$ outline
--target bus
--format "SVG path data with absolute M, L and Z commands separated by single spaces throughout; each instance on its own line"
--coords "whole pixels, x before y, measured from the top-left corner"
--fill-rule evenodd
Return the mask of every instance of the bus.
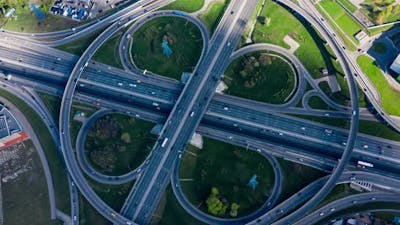
M 374 167 L 372 163 L 370 163 L 362 161 L 359 160 L 357 163 L 357 167 L 361 168 L 370 167 L 370 168 Z
M 164 148 L 168 140 L 168 138 L 165 138 L 162 143 L 161 147 Z

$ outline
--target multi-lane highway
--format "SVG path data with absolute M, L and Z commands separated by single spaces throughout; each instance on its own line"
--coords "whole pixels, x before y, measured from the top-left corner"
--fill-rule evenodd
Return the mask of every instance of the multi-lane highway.
M 347 173 L 341 174 L 350 159 L 350 169 L 354 169 L 358 159 L 374 162 L 374 168 L 368 170 L 376 174 L 363 174 L 358 177 L 358 172 L 354 172 L 350 179 L 360 179 L 387 185 L 389 189 L 398 184 L 388 178 L 383 179 L 379 174 L 389 175 L 397 178 L 399 169 L 398 143 L 366 136 L 357 136 L 357 123 L 359 114 L 357 102 L 357 94 L 351 70 L 346 60 L 346 56 L 337 40 L 332 38 L 320 22 L 297 5 L 285 0 L 281 1 L 295 10 L 316 26 L 333 50 L 345 71 L 350 89 L 352 104 L 350 110 L 333 102 L 322 93 L 319 93 L 325 101 L 339 111 L 320 111 L 283 106 L 275 106 L 242 99 L 231 96 L 217 95 L 211 100 L 219 80 L 230 60 L 239 38 L 257 3 L 257 0 L 249 0 L 245 3 L 237 1 L 230 3 L 208 47 L 208 36 L 202 31 L 204 47 L 202 56 L 192 76 L 184 87 L 177 82 L 160 77 L 154 77 L 151 73 L 141 76 L 142 72 L 131 66 L 124 66 L 133 72 L 119 70 L 89 60 L 100 46 L 118 30 L 144 15 L 168 2 L 143 1 L 132 11 L 120 17 L 93 42 L 79 59 L 73 56 L 36 46 L 25 42 L 26 46 L 13 46 L 10 54 L 4 55 L 0 50 L 0 67 L 17 74 L 12 81 L 17 85 L 25 84 L 39 90 L 46 90 L 51 93 L 60 94 L 66 81 L 60 115 L 60 130 L 61 144 L 67 167 L 72 177 L 83 194 L 99 213 L 116 224 L 135 224 L 131 219 L 140 224 L 148 224 L 178 159 L 196 129 L 204 135 L 235 144 L 248 147 L 263 154 L 271 154 L 284 157 L 328 171 L 333 169 L 333 175 L 307 187 L 308 195 L 301 192 L 264 214 L 255 216 L 250 223 L 269 224 L 308 199 L 312 199 L 290 215 L 276 222 L 276 224 L 292 224 L 309 211 L 328 193 L 335 184 L 349 178 Z M 123 216 L 106 205 L 91 189 L 80 170 L 74 156 L 69 129 L 69 115 L 74 93 L 78 99 L 110 108 L 125 113 L 164 124 L 160 137 L 148 159 L 148 164 L 128 198 L 122 210 Z M 290 113 L 307 113 L 311 112 L 315 115 L 350 118 L 350 132 L 282 115 L 276 115 L 275 112 L 285 112 Z M 299 89 L 288 105 L 293 105 L 298 101 L 305 88 L 304 78 L 308 79 L 306 71 L 297 63 L 293 63 L 299 75 Z M 82 33 L 57 40 L 47 45 L 57 45 L 79 37 Z M 250 46 L 246 51 L 263 49 L 267 46 Z M 178 194 L 182 194 L 178 183 L 173 180 Z M 186 210 L 195 215 L 194 211 L 180 201 Z M 160 13 L 149 14 L 148 19 L 163 15 Z M 371 120 L 371 116 L 363 111 L 361 116 Z M 128 62 L 126 53 L 120 55 L 125 59 L 124 64 Z M 47 62 L 42 60 L 49 56 L 54 58 Z M 36 51 L 27 52 L 27 49 L 38 47 Z M 86 27 L 90 29 L 97 29 L 95 24 Z M 100 175 L 99 180 L 108 179 Z M 297 60 L 289 57 L 292 63 Z M 350 155 L 355 145 L 354 154 Z M 133 31 L 139 27 L 139 22 Z M 98 76 L 99 73 L 107 76 Z
M 227 8 L 211 40 L 210 48 L 206 54 L 200 61 L 181 93 L 167 119 L 149 158 L 149 164 L 144 172 L 139 178 L 122 209 L 122 213 L 128 217 L 141 224 L 146 224 L 150 222 L 153 213 L 169 181 L 169 177 L 172 172 L 173 166 L 175 161 L 182 152 L 191 138 L 200 121 L 217 86 L 224 69 L 228 66 L 230 56 L 236 46 L 243 31 L 257 4 L 257 0 L 250 0 L 245 2 L 237 1 L 231 2 Z

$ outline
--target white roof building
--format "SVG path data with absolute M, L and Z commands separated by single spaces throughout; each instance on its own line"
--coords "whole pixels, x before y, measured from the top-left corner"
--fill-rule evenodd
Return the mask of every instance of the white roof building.
M 400 53 L 393 62 L 390 67 L 390 69 L 397 73 L 398 74 L 400 74 Z

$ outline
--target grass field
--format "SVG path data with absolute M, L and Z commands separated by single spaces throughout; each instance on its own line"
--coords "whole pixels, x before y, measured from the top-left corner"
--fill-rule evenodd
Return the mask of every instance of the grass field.
M 69 193 L 68 182 L 65 171 L 64 165 L 60 156 L 53 141 L 47 128 L 41 119 L 35 111 L 23 101 L 9 92 L 0 89 L 0 96 L 7 98 L 10 101 L 18 107 L 18 108 L 25 116 L 29 121 L 31 125 L 38 137 L 40 143 L 43 147 L 50 169 L 53 180 L 55 190 L 56 202 L 57 208 L 64 212 L 69 213 L 70 211 L 70 206 Z
M 326 47 L 324 42 L 312 27 L 305 23 L 304 23 L 280 5 L 274 2 L 267 0 L 266 4 L 261 13 L 262 16 L 269 18 L 270 22 L 264 25 L 258 22 L 255 27 L 253 36 L 253 40 L 257 43 L 272 43 L 286 48 L 290 48 L 283 40 L 286 35 L 291 36 L 294 40 L 300 44 L 299 48 L 295 51 L 295 54 L 314 78 L 321 78 L 321 68 L 327 68 L 330 74 L 335 74 L 342 89 L 342 91 L 330 96 L 333 100 L 340 104 L 345 104 L 345 101 L 349 99 L 349 94 L 346 82 L 343 77 L 343 73 L 340 66 L 336 61 L 336 58 L 329 47 Z M 325 92 L 329 95 L 331 93 Z
M 309 100 L 309 102 L 308 103 L 311 108 L 316 109 L 331 110 L 332 108 L 327 105 L 320 97 L 316 96 L 312 96 Z
M 2 201 L 4 220 L 4 224 L 13 225 L 23 224 L 38 225 L 52 224 L 50 217 L 50 209 L 48 192 L 45 175 L 38 155 L 31 141 L 25 141 L 25 146 L 24 150 L 28 151 L 29 148 L 33 152 L 30 158 L 32 161 L 32 169 L 19 175 L 16 179 L 2 184 Z
M 381 123 L 373 121 L 368 121 L 360 120 L 359 125 L 359 132 L 372 135 L 375 136 L 384 138 L 397 141 L 400 141 L 400 134 L 389 127 Z
M 344 31 L 347 36 L 353 40 L 353 42 L 357 43 L 359 42 L 355 39 L 354 35 L 359 32 L 362 28 L 353 18 L 349 16 L 346 12 L 336 1 L 328 0 L 321 0 L 319 3 L 322 7 L 332 18 L 340 28 Z
M 400 98 L 400 93 L 392 88 L 384 76 L 385 76 L 380 70 L 378 66 L 374 63 L 373 59 L 370 58 L 364 55 L 362 55 L 357 58 L 357 62 L 363 71 L 368 77 L 380 94 L 381 98 L 381 104 L 386 112 L 392 115 L 400 116 L 400 105 L 392 103 Z
M 71 19 L 67 19 L 60 16 L 56 16 L 46 11 L 49 9 L 53 2 L 52 1 L 44 0 L 35 1 L 35 4 L 43 6 L 38 8 L 44 13 L 46 17 L 43 21 L 39 21 L 36 17 L 34 12 L 30 10 L 29 1 L 21 0 L 23 1 L 19 1 L 19 5 L 15 7 L 16 9 L 14 14 L 18 18 L 12 18 L 7 21 L 5 17 L 0 17 L 0 24 L 6 23 L 3 28 L 7 30 L 22 32 L 37 33 L 49 31 L 53 31 L 67 29 L 77 26 L 80 23 Z
M 111 175 L 122 175 L 136 168 L 142 163 L 149 153 L 157 138 L 149 132 L 156 124 L 119 114 L 110 114 L 102 117 L 95 122 L 87 135 L 85 145 L 85 151 L 91 165 L 97 170 L 104 174 Z M 129 141 L 124 141 L 121 134 L 127 134 L 129 137 Z
M 174 9 L 187 12 L 193 12 L 197 11 L 202 8 L 202 7 L 204 4 L 204 0 L 175 0 L 175 1 L 166 6 L 161 9 L 165 10 L 170 9 Z
M 287 98 L 295 87 L 295 76 L 296 76 L 288 63 L 273 54 L 264 52 L 257 52 L 242 56 L 242 57 L 232 62 L 225 73 L 224 80 L 225 84 L 229 87 L 224 93 L 241 97 L 269 103 L 278 104 L 284 103 Z
M 202 42 L 201 33 L 195 25 L 181 18 L 169 17 L 161 17 L 152 20 L 143 25 L 132 37 L 132 53 L 135 64 L 140 68 L 148 70 L 158 74 L 180 80 L 182 72 L 192 72 L 199 59 L 202 49 Z M 173 52 L 169 58 L 163 55 L 161 46 L 163 38 L 168 38 L 169 45 Z
M 118 68 L 123 68 L 120 60 L 119 49 L 119 44 L 124 31 L 120 31 L 117 33 L 104 43 L 101 47 L 95 54 L 93 57 L 93 60 L 112 66 Z
M 181 207 L 179 203 L 176 199 L 172 190 L 171 186 L 168 186 L 164 195 L 158 208 L 153 216 L 152 224 L 163 225 L 205 225 L 205 224 L 197 220 L 190 215 Z
M 109 185 L 96 182 L 87 177 L 86 179 L 95 192 L 97 193 L 100 198 L 112 208 L 117 211 L 119 211 L 122 207 L 127 197 L 128 196 L 135 181 L 132 181 L 124 184 L 116 185 Z
M 217 187 L 222 195 L 227 199 L 229 203 L 235 202 L 240 205 L 238 215 L 244 215 L 254 211 L 264 203 L 268 196 L 274 183 L 274 177 L 272 168 L 268 161 L 258 153 L 217 141 L 205 138 L 203 150 L 193 150 L 195 147 L 188 147 L 187 151 L 194 151 L 197 157 L 187 153 L 184 156 L 180 173 L 180 177 L 188 179 L 193 178 L 193 181 L 182 181 L 181 184 L 184 191 L 189 200 L 197 207 L 201 203 L 200 210 L 207 211 L 205 201 L 209 195 L 212 187 Z M 258 177 L 259 184 L 254 191 L 247 185 L 250 179 L 255 173 Z
M 338 184 L 340 185 L 336 185 L 332 191 L 326 196 L 324 200 L 319 203 L 318 208 L 329 203 L 344 197 L 359 193 L 359 192 L 350 188 L 349 184 Z
M 88 35 L 83 37 L 79 39 L 63 45 L 57 46 L 54 48 L 64 51 L 80 56 L 86 49 L 95 39 L 103 31 L 99 31 L 92 34 L 88 34 Z
M 349 0 L 338 0 L 338 2 L 342 4 L 346 9 L 353 13 L 357 10 L 357 7 L 352 4 Z
M 313 168 L 281 159 L 278 159 L 282 169 L 283 173 L 283 182 L 281 195 L 278 202 L 280 202 L 285 200 L 298 191 L 312 182 L 325 175 L 326 174 L 322 172 Z
M 79 219 L 79 224 L 84 225 L 112 225 L 112 223 L 111 223 L 97 212 L 84 197 L 80 195 L 79 200 L 79 212 L 80 216 Z
M 314 78 L 319 78 L 321 75 L 320 68 L 327 68 L 331 74 L 335 74 L 336 70 L 333 63 L 336 59 L 326 49 L 323 41 L 313 29 L 309 26 L 305 25 L 292 14 L 284 8 L 278 4 L 269 0 L 267 0 L 266 4 L 261 12 L 261 16 L 270 18 L 269 24 L 262 25 L 258 22 L 255 27 L 253 36 L 253 40 L 257 43 L 272 43 L 286 48 L 290 48 L 283 40 L 286 35 L 290 36 L 301 45 L 296 51 L 295 54 Z
M 209 4 L 205 12 L 199 16 L 200 20 L 202 20 L 207 26 L 211 32 L 212 33 L 213 33 L 217 26 L 224 13 L 225 9 L 227 6 L 230 0 L 218 0 L 220 1 L 211 2 L 213 3 Z

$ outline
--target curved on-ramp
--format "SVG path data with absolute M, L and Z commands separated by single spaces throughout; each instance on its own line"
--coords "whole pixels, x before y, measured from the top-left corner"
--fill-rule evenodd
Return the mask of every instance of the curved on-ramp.
M 208 47 L 210 38 L 210 35 L 208 29 L 203 22 L 196 17 L 181 11 L 175 10 L 160 10 L 162 11 L 157 11 L 150 13 L 145 17 L 135 22 L 124 34 L 120 42 L 119 47 L 119 53 L 122 64 L 125 70 L 133 71 L 137 68 L 132 58 L 131 53 L 131 46 L 133 35 L 137 30 L 141 28 L 144 24 L 154 19 L 162 17 L 172 17 L 183 18 L 197 26 L 202 36 L 203 46 L 201 54 L 199 58 L 200 60 L 207 51 L 208 51 Z
M 135 169 L 125 174 L 117 176 L 107 175 L 99 172 L 92 167 L 88 161 L 85 152 L 84 143 L 85 145 L 86 136 L 90 128 L 96 120 L 107 114 L 114 112 L 109 109 L 101 109 L 95 113 L 84 122 L 78 134 L 76 142 L 76 148 L 77 154 L 76 154 L 78 162 L 82 170 L 91 178 L 96 181 L 100 183 L 116 185 L 126 183 L 135 179 L 136 179 L 142 169 L 142 165 Z

